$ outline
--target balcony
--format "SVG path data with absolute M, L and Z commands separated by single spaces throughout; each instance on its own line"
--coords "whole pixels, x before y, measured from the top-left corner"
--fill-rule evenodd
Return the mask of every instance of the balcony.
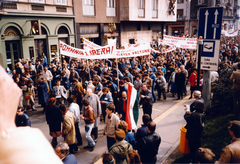
M 158 18 L 158 10 L 152 10 L 152 18 Z

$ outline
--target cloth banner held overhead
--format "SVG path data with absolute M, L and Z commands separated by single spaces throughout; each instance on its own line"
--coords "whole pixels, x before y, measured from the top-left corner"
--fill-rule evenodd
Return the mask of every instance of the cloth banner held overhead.
M 70 46 L 61 41 L 60 42 L 60 54 L 68 56 L 77 58 L 94 59 L 100 59 L 111 58 L 115 58 L 116 50 L 116 45 L 110 45 L 98 48 L 96 48 L 88 50 L 78 49 Z
M 130 47 L 126 49 L 116 50 L 116 53 L 115 58 L 121 58 L 130 57 L 134 57 L 148 55 L 150 54 L 151 50 L 150 44 L 145 43 L 143 44 L 136 44 L 129 46 Z M 96 44 L 85 39 L 84 40 L 84 49 L 93 49 L 97 47 L 97 46 L 100 47 L 102 46 L 96 45 Z M 110 45 L 115 44 L 116 46 L 116 39 L 108 39 L 108 42 Z
M 227 37 L 233 37 L 237 36 L 240 29 L 239 27 L 235 32 L 233 29 L 228 31 L 224 30 L 221 31 L 221 33 Z
M 177 37 L 166 35 L 164 35 L 163 44 L 173 44 L 177 47 L 179 48 L 190 49 L 196 49 L 197 47 L 197 38 L 185 38 Z M 160 43 L 160 40 L 159 41 Z

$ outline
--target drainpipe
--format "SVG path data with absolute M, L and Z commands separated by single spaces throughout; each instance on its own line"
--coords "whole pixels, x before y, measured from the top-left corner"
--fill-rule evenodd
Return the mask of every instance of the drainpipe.
M 73 4 L 73 11 L 74 19 L 73 17 L 74 25 L 75 39 L 75 47 L 77 47 L 77 31 L 75 19 L 75 5 L 74 0 L 72 0 Z

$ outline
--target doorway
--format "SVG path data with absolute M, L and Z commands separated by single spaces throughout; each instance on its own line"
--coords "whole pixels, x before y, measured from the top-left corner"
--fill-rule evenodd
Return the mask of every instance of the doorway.
M 44 39 L 36 39 L 35 41 L 34 39 L 35 51 L 35 58 L 41 59 L 43 53 L 45 53 L 46 56 L 49 61 L 49 57 L 47 53 L 46 42 L 46 40 Z
M 22 57 L 20 53 L 20 45 L 19 41 L 6 41 L 5 44 L 6 53 L 7 61 L 7 65 L 11 70 L 15 69 L 15 65 L 18 61 L 20 57 L 21 58 Z

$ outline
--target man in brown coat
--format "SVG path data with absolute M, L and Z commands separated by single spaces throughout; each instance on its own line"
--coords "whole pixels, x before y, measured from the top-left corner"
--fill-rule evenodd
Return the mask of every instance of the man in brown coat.
M 240 63 L 238 63 L 237 68 L 237 69 L 235 72 L 234 70 L 230 78 L 230 79 L 233 83 L 232 92 L 233 96 L 234 112 L 235 115 L 238 116 L 240 115 Z
M 220 159 L 214 163 L 217 163 L 215 164 L 222 163 L 240 163 L 240 121 L 232 121 L 229 123 L 231 123 L 228 129 L 229 129 L 229 133 L 232 138 L 232 143 L 228 145 L 223 149 L 222 148 Z
M 62 104 L 58 107 L 60 107 L 60 111 L 62 112 L 63 116 L 63 128 L 62 132 L 64 139 L 65 142 L 69 145 L 70 149 L 70 153 L 73 153 L 74 150 L 77 151 L 79 150 L 76 144 L 75 143 L 76 139 L 75 141 L 76 136 L 75 125 L 74 126 L 76 118 L 75 117 L 73 113 L 67 110 L 66 106 L 63 104 Z

